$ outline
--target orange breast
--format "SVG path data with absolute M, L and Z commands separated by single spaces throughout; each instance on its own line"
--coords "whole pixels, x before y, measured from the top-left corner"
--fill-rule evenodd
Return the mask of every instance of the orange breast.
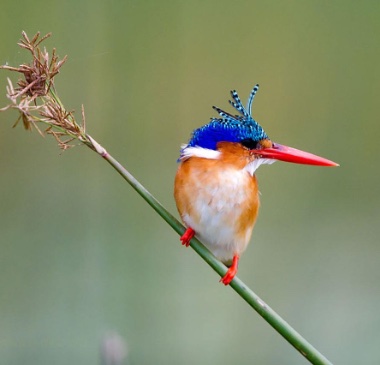
M 195 157 L 191 157 L 181 163 L 176 174 L 174 194 L 178 210 L 185 225 L 194 229 L 201 241 L 222 261 L 228 261 L 236 254 L 241 254 L 245 249 L 250 239 L 253 227 L 256 220 L 259 206 L 258 188 L 256 177 L 249 174 L 244 168 L 253 158 L 244 150 L 237 150 L 230 143 L 219 159 L 210 159 Z

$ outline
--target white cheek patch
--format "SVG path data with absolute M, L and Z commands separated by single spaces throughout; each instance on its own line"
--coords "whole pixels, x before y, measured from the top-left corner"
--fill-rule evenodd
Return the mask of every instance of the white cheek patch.
M 191 157 L 197 157 L 209 159 L 219 159 L 221 152 L 209 149 L 196 146 L 197 147 L 189 147 L 189 146 L 185 144 L 181 146 L 181 152 L 180 161 L 183 161 Z
M 261 165 L 266 164 L 272 164 L 278 160 L 272 159 L 258 158 L 260 159 L 256 159 L 250 163 L 246 166 L 245 166 L 244 170 L 246 170 L 249 174 L 253 176 L 255 172 Z

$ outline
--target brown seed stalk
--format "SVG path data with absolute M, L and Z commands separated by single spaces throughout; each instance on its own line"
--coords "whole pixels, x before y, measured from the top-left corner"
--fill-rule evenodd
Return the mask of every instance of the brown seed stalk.
M 9 78 L 6 90 L 7 97 L 11 103 L 0 110 L 14 109 L 19 112 L 19 116 L 14 126 L 16 126 L 21 119 L 26 130 L 32 130 L 33 126 L 41 135 L 50 134 L 56 139 L 60 147 L 65 150 L 73 146 L 72 141 L 78 140 L 91 146 L 90 141 L 86 135 L 84 119 L 84 111 L 82 106 L 82 124 L 77 123 L 73 111 L 67 111 L 58 97 L 54 84 L 54 79 L 67 59 L 67 55 L 60 60 L 56 53 L 55 49 L 52 50 L 51 57 L 45 47 L 41 48 L 41 43 L 51 36 L 51 32 L 41 37 L 38 31 L 31 40 L 24 31 L 22 34 L 22 38 L 18 44 L 22 48 L 28 51 L 32 56 L 31 62 L 22 64 L 18 67 L 3 65 L 0 68 L 6 70 L 19 73 L 20 77 L 17 82 L 17 87 L 14 87 L 12 82 Z M 37 125 L 45 124 L 43 131 Z

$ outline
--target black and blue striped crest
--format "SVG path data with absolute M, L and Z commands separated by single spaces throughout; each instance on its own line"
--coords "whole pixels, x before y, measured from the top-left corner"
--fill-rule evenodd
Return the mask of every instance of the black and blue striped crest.
M 194 131 L 187 147 L 200 147 L 215 150 L 218 142 L 226 141 L 227 142 L 240 142 L 244 140 L 252 140 L 252 142 L 257 142 L 268 137 L 262 127 L 252 118 L 251 113 L 252 103 L 260 85 L 256 84 L 252 90 L 249 97 L 246 108 L 243 105 L 236 91 L 234 90 L 230 92 L 233 100 L 228 102 L 240 113 L 237 115 L 233 115 L 217 107 L 213 107 L 219 114 L 221 118 L 211 118 L 211 121 L 207 124 Z

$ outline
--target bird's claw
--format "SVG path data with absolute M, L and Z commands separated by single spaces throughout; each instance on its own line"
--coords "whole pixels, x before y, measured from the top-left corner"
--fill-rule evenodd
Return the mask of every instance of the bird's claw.
M 219 281 L 225 285 L 229 285 L 231 281 L 232 281 L 235 276 L 237 272 L 237 269 L 232 267 L 230 267 L 227 272 Z
M 190 244 L 191 239 L 194 237 L 195 233 L 195 231 L 191 228 L 189 227 L 180 238 L 180 240 L 184 246 L 188 247 Z
M 232 264 L 228 269 L 226 273 L 220 280 L 220 282 L 227 286 L 228 285 L 229 285 L 236 275 L 238 270 L 239 255 L 235 254 L 232 260 Z

